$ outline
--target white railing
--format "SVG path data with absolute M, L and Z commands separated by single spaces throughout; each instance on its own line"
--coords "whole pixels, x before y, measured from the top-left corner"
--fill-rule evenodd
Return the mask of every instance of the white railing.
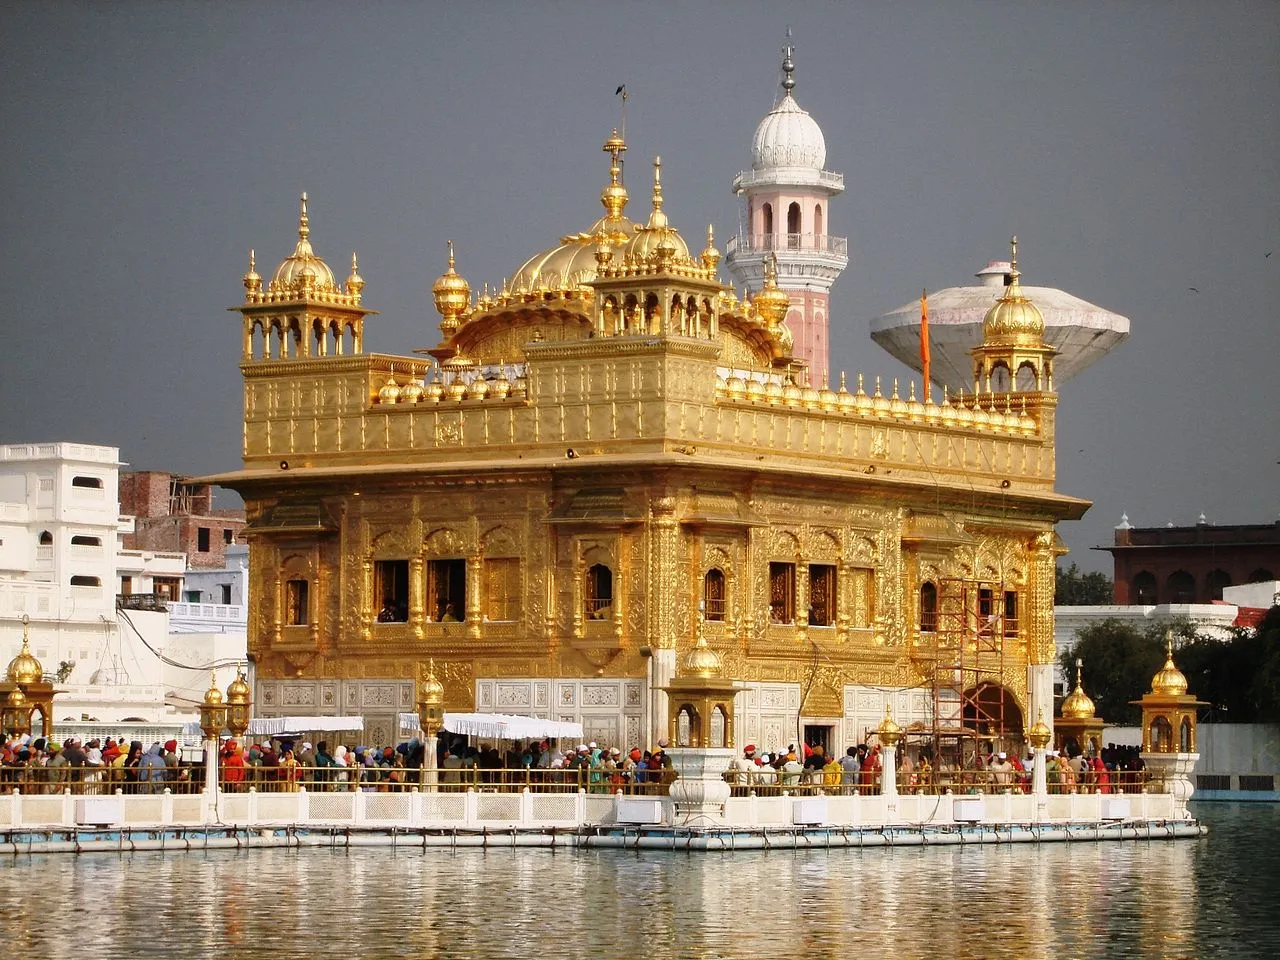
M 123 827 L 192 827 L 213 823 L 254 827 L 287 824 L 364 827 L 405 826 L 450 829 L 574 829 L 637 823 L 668 827 L 684 825 L 669 797 L 634 798 L 598 793 L 423 792 L 415 788 L 405 792 L 360 792 L 218 793 L 215 801 L 205 793 L 134 795 L 24 795 L 16 790 L 0 797 L 0 830 L 95 825 Z M 723 826 L 741 828 L 785 828 L 807 824 L 836 828 L 875 828 L 889 826 L 950 826 L 960 823 L 990 825 L 1147 823 L 1180 819 L 1177 800 L 1170 794 L 1051 794 L 1046 798 L 1020 793 L 975 796 L 961 794 L 923 795 L 750 796 L 730 798 L 725 804 Z M 627 812 L 638 799 L 652 809 L 653 818 L 631 820 Z
M 168 602 L 167 607 L 170 614 L 170 620 L 203 621 L 247 623 L 246 610 L 245 605 L 184 602 Z
M 847 238 L 821 234 L 777 233 L 775 234 L 740 234 L 729 238 L 726 247 L 726 254 L 748 254 L 769 252 L 796 253 L 815 253 L 846 257 L 848 246 Z

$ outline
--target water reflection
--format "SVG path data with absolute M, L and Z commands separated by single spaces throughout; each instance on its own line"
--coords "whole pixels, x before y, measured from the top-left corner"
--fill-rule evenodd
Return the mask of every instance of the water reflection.
M 19 858 L 0 865 L 0 920 L 6 957 L 130 957 L 368 956 L 589 958 L 630 956 L 720 958 L 967 957 L 1239 957 L 1280 955 L 1280 924 L 1273 907 L 1280 884 L 1280 810 L 1270 806 L 1201 808 L 1213 832 L 1203 841 L 916 848 L 700 855 L 648 852 L 370 850 Z

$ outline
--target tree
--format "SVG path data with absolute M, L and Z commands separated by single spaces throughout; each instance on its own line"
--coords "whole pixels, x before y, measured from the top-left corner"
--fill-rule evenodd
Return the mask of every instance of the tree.
M 55 674 L 56 681 L 60 683 L 65 682 L 70 676 L 76 665 L 74 661 L 65 661 L 60 661 L 58 669 Z
M 1056 568 L 1055 579 L 1055 604 L 1066 606 L 1091 605 L 1111 605 L 1113 596 L 1112 581 L 1106 574 L 1099 572 L 1082 573 L 1074 562 L 1065 570 L 1060 566 Z

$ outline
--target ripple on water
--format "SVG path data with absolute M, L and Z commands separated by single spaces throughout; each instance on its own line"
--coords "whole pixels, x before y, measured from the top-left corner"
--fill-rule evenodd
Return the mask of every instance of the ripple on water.
M 531 957 L 539 960 L 639 956 L 709 958 L 1039 958 L 1094 957 L 1181 958 L 1280 956 L 1280 805 L 1201 805 L 1197 812 L 1212 828 L 1205 840 L 714 854 L 609 851 L 471 850 L 258 851 L 243 853 L 47 856 L 6 860 L 0 868 L 0 928 L 7 957 L 129 958 L 160 957 Z

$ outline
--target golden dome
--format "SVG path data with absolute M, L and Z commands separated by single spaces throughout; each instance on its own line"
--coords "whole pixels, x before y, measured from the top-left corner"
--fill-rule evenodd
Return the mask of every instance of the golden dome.
M 663 198 L 661 184 L 661 157 L 654 157 L 654 176 L 651 215 L 646 225 L 636 228 L 635 236 L 623 247 L 624 256 L 637 260 L 644 260 L 656 256 L 664 256 L 668 260 L 677 258 L 686 259 L 690 256 L 687 244 L 677 231 L 670 226 L 669 219 L 663 209 Z
M 442 318 L 442 326 L 452 325 L 456 326 L 457 319 L 463 315 L 470 306 L 470 288 L 468 282 L 455 272 L 455 262 L 453 246 L 451 239 L 448 243 L 448 261 L 447 270 L 433 284 L 432 290 L 436 308 Z
M 309 240 L 309 219 L 307 209 L 307 196 L 304 191 L 300 200 L 299 239 L 294 252 L 282 262 L 276 270 L 268 289 L 272 291 L 309 291 L 333 293 L 339 292 L 333 273 L 325 261 L 315 254 Z
M 894 746 L 899 742 L 902 736 L 902 729 L 892 718 L 890 705 L 886 703 L 884 718 L 878 728 L 877 732 L 882 743 L 886 746 Z
M 1037 749 L 1043 749 L 1047 747 L 1052 738 L 1052 730 L 1045 724 L 1042 715 L 1037 717 L 1035 724 L 1028 730 L 1027 737 L 1032 746 Z
M 224 704 L 224 697 L 222 691 L 217 687 L 216 680 L 216 673 L 211 672 L 211 687 L 205 692 L 203 703 L 211 706 Z
M 701 259 L 704 266 L 711 270 L 716 268 L 721 258 L 721 252 L 715 247 L 713 226 L 708 223 L 707 232 L 707 245 L 701 254 Z
M 1186 695 L 1188 688 L 1188 683 L 1184 674 L 1174 664 L 1172 653 L 1172 633 L 1166 635 L 1166 661 L 1164 665 L 1153 677 L 1151 693 L 1164 696 L 1181 696 Z
M 1010 282 L 1004 293 L 988 311 L 983 322 L 984 345 L 1008 345 L 1039 346 L 1043 344 L 1045 321 L 1039 309 L 1022 293 L 1019 282 L 1020 278 L 1017 263 L 1017 239 L 1015 235 L 1011 241 L 1012 252 L 1010 276 Z
M 705 637 L 700 636 L 696 644 L 686 657 L 683 663 L 683 670 L 684 674 L 705 678 L 710 678 L 718 675 L 722 668 L 722 661 L 719 655 L 707 646 Z
M 627 150 L 626 145 L 615 128 L 602 150 L 611 155 L 610 182 L 601 193 L 601 201 L 606 213 L 584 232 L 562 237 L 559 244 L 532 256 L 517 270 L 509 286 L 510 290 L 535 289 L 541 284 L 550 289 L 576 289 L 596 279 L 598 265 L 597 250 L 601 245 L 620 247 L 632 238 L 637 226 L 623 215 L 629 196 L 620 178 L 622 170 L 620 155 Z
M 41 664 L 31 653 L 29 649 L 28 630 L 27 624 L 24 619 L 24 631 L 22 647 L 18 655 L 9 662 L 7 673 L 7 679 L 11 682 L 25 685 L 39 682 L 43 677 L 43 668 Z
M 242 276 L 242 281 L 246 289 L 250 293 L 255 293 L 261 290 L 262 282 L 262 278 L 256 271 L 256 265 L 255 252 L 252 248 L 249 253 L 249 264 L 247 272 Z
M 1091 719 L 1095 717 L 1096 709 L 1094 702 L 1085 694 L 1082 685 L 1081 660 L 1077 660 L 1077 675 L 1075 689 L 1063 700 L 1060 710 L 1063 719 Z
M 248 703 L 250 695 L 250 689 L 243 671 L 239 671 L 234 681 L 227 687 L 226 701 L 230 704 L 244 704 Z
M 752 298 L 752 303 L 758 316 L 771 327 L 775 326 L 785 318 L 790 305 L 789 296 L 778 287 L 776 279 L 777 273 L 777 258 L 775 254 L 765 262 L 765 279 L 763 288 Z

